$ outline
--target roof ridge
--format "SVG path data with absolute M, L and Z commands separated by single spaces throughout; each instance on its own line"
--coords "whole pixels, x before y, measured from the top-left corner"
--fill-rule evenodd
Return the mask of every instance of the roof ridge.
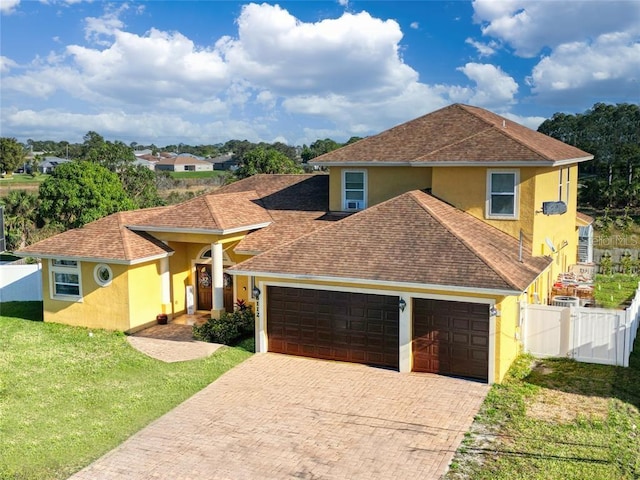
M 438 213 L 433 211 L 419 199 L 416 195 L 417 192 L 422 192 L 419 190 L 415 190 L 409 192 L 409 193 L 423 209 L 433 217 L 444 228 L 464 244 L 464 246 L 486 265 L 489 269 L 493 271 L 509 285 L 519 291 L 519 289 L 515 282 L 507 275 L 497 265 L 493 265 L 484 255 L 457 232 L 450 228 L 449 224 L 443 221 Z M 512 238 L 505 233 L 493 226 L 480 221 L 475 217 L 440 199 L 432 195 L 424 193 L 425 195 L 429 195 L 433 198 L 444 203 L 459 212 L 463 214 L 469 215 L 470 218 L 479 222 L 493 229 L 501 234 L 506 235 L 510 238 Z
M 116 216 L 118 227 L 118 231 L 121 239 L 121 243 L 123 247 L 125 259 L 130 259 L 132 254 L 128 240 L 125 236 L 125 230 L 130 231 L 125 223 L 124 215 L 121 214 L 124 212 L 117 212 Z
M 555 161 L 547 155 L 534 149 L 513 135 L 511 133 L 506 127 L 506 123 L 504 128 L 499 127 L 484 118 L 472 109 L 480 109 L 498 117 L 504 121 L 523 128 L 527 128 L 503 116 L 485 109 L 481 109 L 480 107 L 474 107 L 469 105 L 459 104 L 464 110 L 488 125 L 492 129 L 493 129 L 524 147 L 533 153 L 542 157 L 546 160 Z M 535 130 L 530 129 L 533 132 L 545 135 Z
M 468 140 L 484 133 L 491 128 L 489 125 L 489 127 L 474 133 L 455 142 L 445 145 L 430 152 L 428 152 L 413 160 L 408 161 L 412 163 L 414 162 L 418 162 L 426 156 L 431 155 L 439 151 L 451 148 L 452 146 L 468 141 Z
M 244 191 L 223 193 L 217 194 L 210 193 L 204 195 L 204 200 L 207 207 L 215 223 L 223 230 L 225 229 L 225 226 L 221 216 L 218 211 L 217 207 L 217 203 L 214 198 L 225 195 L 230 196 L 248 196 L 252 194 L 256 200 L 261 200 L 256 190 L 246 190 Z M 259 205 L 263 210 L 268 211 L 263 205 Z

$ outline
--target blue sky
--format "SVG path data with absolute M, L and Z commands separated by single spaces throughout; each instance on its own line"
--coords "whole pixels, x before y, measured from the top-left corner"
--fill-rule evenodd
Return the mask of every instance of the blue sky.
M 556 112 L 579 113 L 596 103 L 640 102 L 640 1 L 594 0 L 590 1 L 496 0 L 455 1 L 308 1 L 255 3 L 228 1 L 180 1 L 110 2 L 74 0 L 0 0 L 0 135 L 26 139 L 80 142 L 87 131 L 94 130 L 107 139 L 144 144 L 208 144 L 240 139 L 304 145 L 323 137 L 345 142 L 350 136 L 368 136 L 457 101 L 484 107 L 533 128 Z

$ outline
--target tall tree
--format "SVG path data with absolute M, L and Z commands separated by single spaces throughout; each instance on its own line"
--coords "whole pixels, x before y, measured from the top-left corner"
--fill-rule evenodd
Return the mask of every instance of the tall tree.
M 81 161 L 66 163 L 58 166 L 47 180 L 41 184 L 39 191 L 41 218 L 61 225 L 65 228 L 76 228 L 105 216 L 116 212 L 135 208 L 135 204 L 127 195 L 117 175 L 100 165 L 91 162 Z
M 301 173 L 302 170 L 298 164 L 281 152 L 275 149 L 271 148 L 258 147 L 245 153 L 242 159 L 242 162 L 236 173 L 237 178 L 245 178 L 259 173 L 274 174 L 280 174 Z
M 143 166 L 137 165 L 127 165 L 117 172 L 125 191 L 134 204 L 136 208 L 146 208 L 165 204 L 158 193 L 156 178 L 156 173 Z
M 581 205 L 589 204 L 594 207 L 622 207 L 637 203 L 637 194 L 640 189 L 640 106 L 632 104 L 621 104 L 615 105 L 596 103 L 592 108 L 581 114 L 572 115 L 557 113 L 540 125 L 539 131 L 594 154 L 594 161 L 580 163 L 581 184 L 585 186 L 579 190 L 579 201 Z
M 36 231 L 36 223 L 38 203 L 38 199 L 37 195 L 30 193 L 25 190 L 11 190 L 7 196 L 2 199 L 4 207 L 4 213 L 7 244 L 5 248 L 9 251 L 17 250 L 29 244 Z
M 23 164 L 25 157 L 24 147 L 14 138 L 6 137 L 2 137 L 0 140 L 0 172 L 5 172 L 8 174 L 12 174 L 19 166 Z
M 342 145 L 328 138 L 317 140 L 308 147 L 304 145 L 301 155 L 303 162 L 306 163 L 312 159 L 329 152 L 337 149 L 341 147 Z

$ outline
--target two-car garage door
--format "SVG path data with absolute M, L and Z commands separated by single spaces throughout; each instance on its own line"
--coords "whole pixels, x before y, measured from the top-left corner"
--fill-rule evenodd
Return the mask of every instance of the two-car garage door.
M 399 320 L 398 297 L 308 289 L 270 286 L 268 290 L 267 303 L 267 331 L 269 342 L 269 351 L 318 358 L 398 368 Z
M 267 330 L 269 350 L 273 352 L 397 368 L 399 364 L 399 297 L 380 295 L 273 286 L 269 286 L 267 298 Z M 413 371 L 472 377 L 487 380 L 488 374 L 489 317 L 487 305 L 472 303 L 425 299 L 413 299 Z

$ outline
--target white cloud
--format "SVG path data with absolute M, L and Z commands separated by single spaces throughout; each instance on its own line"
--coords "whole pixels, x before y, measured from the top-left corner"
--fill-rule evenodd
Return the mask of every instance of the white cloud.
M 7 15 L 14 13 L 20 3 L 20 0 L 0 0 L 0 14 Z
M 124 27 L 124 23 L 120 20 L 119 16 L 130 7 L 126 4 L 122 4 L 117 10 L 106 12 L 102 17 L 87 17 L 85 20 L 85 39 L 100 45 L 107 46 L 110 44 L 110 37 L 111 37 Z
M 239 137 L 254 141 L 286 138 L 297 144 L 311 143 L 318 138 L 346 139 L 354 135 L 366 136 L 457 101 L 505 110 L 513 104 L 519 85 L 497 66 L 470 62 L 458 69 L 473 82 L 472 86 L 421 83 L 415 70 L 405 63 L 400 53 L 403 34 L 397 21 L 374 18 L 368 12 L 350 13 L 313 23 L 301 21 L 277 5 L 247 4 L 237 19 L 237 35 L 223 37 L 209 46 L 198 45 L 181 31 L 168 32 L 153 28 L 144 33 L 127 31 L 123 17 L 138 13 L 138 9 L 108 6 L 104 16 L 84 19 L 86 44 L 69 45 L 45 56 L 36 56 L 24 69 L 12 75 L 14 66 L 9 59 L 2 58 L 2 90 L 13 98 L 23 97 L 27 101 L 2 106 L 2 126 L 24 138 L 56 138 L 74 141 L 91 129 L 108 138 L 156 144 L 217 142 Z M 496 48 L 497 42 L 471 43 L 476 48 Z
M 410 28 L 415 29 L 419 29 L 419 22 L 415 21 L 410 24 Z
M 640 81 L 640 41 L 636 41 L 628 34 L 617 33 L 601 35 L 592 43 L 584 41 L 563 44 L 554 50 L 549 56 L 545 56 L 534 68 L 532 74 L 528 79 L 534 93 L 543 94 L 555 92 L 565 93 L 572 90 L 596 89 L 598 84 L 605 85 L 611 89 L 615 88 L 619 93 L 633 95 L 633 89 L 638 90 L 638 81 Z
M 8 73 L 10 70 L 18 65 L 16 62 L 9 58 L 4 56 L 0 56 L 0 73 Z
M 494 0 L 474 0 L 473 4 L 475 21 L 481 24 L 482 34 L 498 39 L 512 47 L 517 55 L 527 57 L 534 57 L 545 47 L 554 48 L 562 44 L 596 37 L 606 33 L 627 31 L 636 33 L 640 32 L 640 2 L 632 1 L 572 1 L 508 0 L 499 2 Z
M 357 14 L 345 13 L 337 19 L 328 19 L 313 23 L 303 23 L 277 5 L 251 4 L 244 6 L 238 21 L 238 39 L 226 37 L 217 44 L 234 76 L 240 76 L 259 88 L 269 89 L 277 94 L 312 93 L 342 94 L 359 92 L 365 96 L 377 92 L 398 92 L 419 78 L 417 72 L 403 62 L 399 55 L 399 45 L 402 35 L 399 25 L 393 20 L 383 20 L 372 18 L 366 11 Z
M 502 109 L 511 104 L 515 103 L 515 95 L 518 90 L 518 85 L 515 80 L 500 68 L 490 64 L 468 63 L 462 67 L 457 68 L 469 78 L 477 84 L 473 94 L 468 101 L 474 105 Z
M 537 130 L 541 123 L 543 123 L 548 118 L 537 116 L 522 116 L 507 112 L 503 112 L 501 115 L 519 124 L 527 127 L 533 130 Z
M 494 55 L 496 53 L 498 45 L 495 41 L 491 41 L 487 43 L 484 43 L 476 41 L 471 38 L 467 38 L 464 42 L 472 46 L 477 50 L 480 57 L 486 57 Z

